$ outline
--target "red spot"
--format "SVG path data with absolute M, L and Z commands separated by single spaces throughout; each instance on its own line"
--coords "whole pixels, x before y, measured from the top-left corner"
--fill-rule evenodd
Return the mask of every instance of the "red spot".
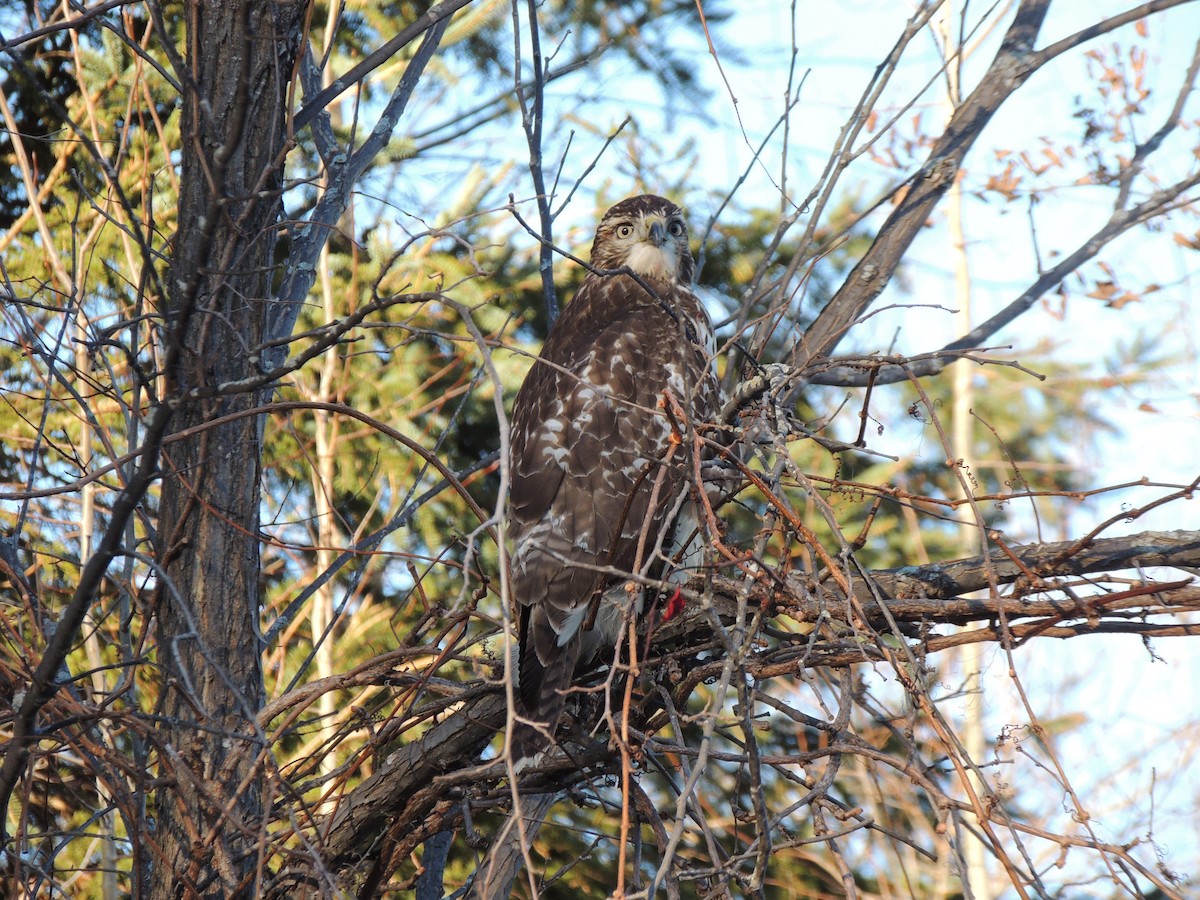
M 680 613 L 685 607 L 686 601 L 682 594 L 681 589 L 676 589 L 670 600 L 666 603 L 662 620 L 665 623 Z

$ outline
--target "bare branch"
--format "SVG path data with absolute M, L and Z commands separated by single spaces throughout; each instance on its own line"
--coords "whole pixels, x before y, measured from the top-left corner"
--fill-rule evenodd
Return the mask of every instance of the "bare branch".
M 942 135 L 937 139 L 919 173 L 910 180 L 907 191 L 880 228 L 876 239 L 792 351 L 792 363 L 802 369 L 818 356 L 827 355 L 887 285 L 900 260 L 954 180 L 965 157 L 996 111 L 1036 70 L 1029 55 L 1049 8 L 1049 0 L 1023 0 L 986 74 L 975 89 L 955 111 Z
M 440 26 L 443 33 L 450 16 L 469 4 L 473 0 L 444 0 L 431 8 L 370 54 L 358 64 L 307 101 L 293 119 L 292 128 L 296 131 L 303 129 L 335 99 L 389 60 L 401 49 L 420 35 L 428 33 L 436 26 Z

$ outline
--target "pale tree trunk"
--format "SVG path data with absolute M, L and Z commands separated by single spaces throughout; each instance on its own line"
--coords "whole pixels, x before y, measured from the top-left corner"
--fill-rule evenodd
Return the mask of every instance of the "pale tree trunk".
M 314 410 L 314 434 L 317 457 L 313 486 L 317 532 L 316 570 L 318 577 L 332 565 L 338 534 L 333 505 L 335 466 L 334 456 L 338 435 L 338 419 L 323 410 Z M 310 621 L 317 674 L 321 680 L 333 676 L 333 633 L 326 634 L 333 622 L 334 605 L 333 580 L 327 580 L 314 594 L 310 615 Z M 336 696 L 327 690 L 318 698 L 318 712 L 321 725 L 315 737 L 323 751 L 320 756 L 320 773 L 328 777 L 337 767 L 337 758 L 332 741 L 336 728 Z M 325 402 L 335 402 L 339 355 L 337 346 L 331 346 L 323 355 L 315 392 L 309 399 Z M 319 256 L 318 277 L 323 303 L 325 325 L 337 320 L 337 312 L 329 263 L 329 248 L 324 245 Z M 339 16 L 329 15 L 323 39 L 322 55 L 331 52 Z M 332 68 L 326 67 L 322 74 L 322 88 L 332 84 Z M 322 179 L 322 191 L 329 189 L 326 180 Z
M 186 81 L 184 88 L 179 223 L 174 249 L 165 326 L 168 341 L 180 341 L 179 363 L 168 375 L 168 394 L 182 398 L 171 429 L 196 431 L 165 446 L 157 549 L 160 567 L 157 612 L 158 659 L 164 679 L 160 711 L 167 725 L 158 737 L 164 780 L 155 799 L 157 853 L 150 866 L 152 898 L 257 896 L 263 819 L 262 746 L 252 720 L 264 701 L 258 631 L 261 416 L 250 415 L 208 425 L 261 403 L 264 394 L 219 388 L 256 375 L 272 281 L 285 140 L 288 87 L 298 51 L 305 4 L 208 0 L 187 5 Z
M 983 644 L 966 644 L 957 651 L 964 695 L 961 728 L 965 753 L 975 764 L 981 764 L 986 750 L 983 694 L 981 673 Z M 955 333 L 970 333 L 972 288 L 963 214 L 962 170 L 947 191 L 947 221 L 955 279 Z M 965 471 L 975 471 L 972 407 L 974 402 L 973 369 L 963 360 L 951 368 L 952 380 L 951 450 L 953 458 L 962 461 Z M 959 73 L 967 52 L 960 44 L 953 26 L 958 23 L 957 4 L 950 0 L 945 5 L 939 27 L 943 56 L 947 60 L 945 109 L 947 125 L 962 101 Z M 974 834 L 963 831 L 962 850 L 966 870 L 961 873 L 964 893 L 969 900 L 991 900 L 992 894 L 986 862 L 987 848 Z M 986 551 L 976 523 L 963 525 L 959 533 L 959 548 L 964 556 Z M 978 797 L 985 797 L 986 789 L 974 768 L 966 773 L 972 790 Z M 965 500 L 968 495 L 967 485 L 960 480 L 955 483 L 955 497 Z
M 117 900 L 117 860 L 114 828 L 116 817 L 111 811 L 97 814 L 94 828 L 99 842 L 100 872 L 100 896 L 105 900 Z M 90 621 L 86 624 L 85 651 L 91 671 L 90 680 L 93 692 L 98 703 L 108 694 L 99 628 L 95 622 Z M 93 552 L 95 504 L 95 484 L 87 484 L 82 488 L 79 521 L 79 559 L 87 559 Z M 83 383 L 90 369 L 87 351 L 87 332 L 85 316 L 81 310 L 76 317 L 76 346 L 74 364 L 81 391 L 87 390 Z M 79 456 L 85 466 L 91 466 L 92 448 L 92 434 L 90 422 L 84 421 L 81 425 Z M 99 807 L 104 808 L 112 802 L 112 797 L 103 778 L 97 778 L 95 784 Z
M 317 462 L 314 472 L 314 492 L 317 538 L 316 575 L 327 572 L 334 560 L 334 549 L 338 540 L 338 530 L 333 503 L 335 459 L 339 428 L 338 419 L 324 410 L 314 410 L 314 433 Z M 317 675 L 321 679 L 330 679 L 334 673 L 333 647 L 335 642 L 332 630 L 334 611 L 333 580 L 328 580 L 314 594 L 310 617 Z M 337 707 L 335 693 L 326 690 L 317 700 L 320 723 L 315 739 L 321 749 L 320 772 L 327 777 L 336 769 L 337 759 L 332 740 L 336 730 Z M 325 402 L 335 402 L 338 355 L 337 347 L 330 347 L 323 355 L 316 389 L 310 399 Z M 332 285 L 328 270 L 328 248 L 321 253 L 320 279 L 326 323 L 336 322 Z

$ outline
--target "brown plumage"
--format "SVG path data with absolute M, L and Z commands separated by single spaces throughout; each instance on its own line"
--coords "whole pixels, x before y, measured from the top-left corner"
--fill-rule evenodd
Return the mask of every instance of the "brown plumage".
M 691 468 L 690 441 L 684 441 L 667 458 L 672 426 L 660 402 L 668 390 L 695 424 L 714 420 L 719 406 L 712 327 L 703 306 L 689 288 L 694 268 L 681 211 L 662 197 L 643 195 L 618 202 L 600 220 L 592 250 L 592 266 L 606 271 L 628 266 L 651 291 L 627 274 L 589 273 L 555 325 L 515 400 L 512 418 L 509 532 L 513 539 L 512 578 L 520 618 L 519 711 L 535 725 L 519 724 L 514 734 L 515 759 L 526 762 L 549 744 L 577 666 L 614 647 L 624 622 L 624 580 L 596 569 L 658 573 L 671 552 L 670 536 L 685 500 Z M 645 528 L 641 559 L 637 546 Z

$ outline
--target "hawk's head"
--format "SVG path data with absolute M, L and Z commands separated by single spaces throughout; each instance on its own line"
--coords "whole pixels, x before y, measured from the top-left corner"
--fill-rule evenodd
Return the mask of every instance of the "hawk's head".
M 664 198 L 653 195 L 642 195 L 621 201 L 607 211 L 598 226 L 591 256 L 591 265 L 603 269 L 614 269 L 627 266 L 639 276 L 673 282 L 690 287 L 695 266 L 688 245 L 688 233 L 681 209 Z

